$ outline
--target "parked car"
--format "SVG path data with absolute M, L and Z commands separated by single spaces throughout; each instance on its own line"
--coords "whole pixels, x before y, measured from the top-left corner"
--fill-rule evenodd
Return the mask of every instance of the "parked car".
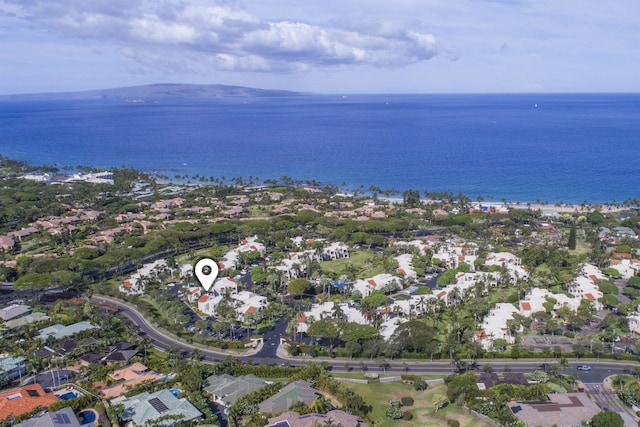
M 587 365 L 580 365 L 576 368 L 579 370 L 584 371 L 589 371 L 591 370 L 591 366 Z

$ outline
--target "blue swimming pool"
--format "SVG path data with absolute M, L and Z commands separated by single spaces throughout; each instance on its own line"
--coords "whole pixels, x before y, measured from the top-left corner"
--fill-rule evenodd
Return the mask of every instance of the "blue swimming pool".
M 62 400 L 68 400 L 73 399 L 77 397 L 75 393 L 71 392 L 68 392 L 64 394 L 59 396 L 59 399 Z
M 81 426 L 82 425 L 93 423 L 96 419 L 96 415 L 94 411 L 92 410 L 83 410 L 85 411 L 81 411 L 78 415 Z
M 181 390 L 177 389 L 171 389 L 169 390 L 177 399 L 181 393 Z

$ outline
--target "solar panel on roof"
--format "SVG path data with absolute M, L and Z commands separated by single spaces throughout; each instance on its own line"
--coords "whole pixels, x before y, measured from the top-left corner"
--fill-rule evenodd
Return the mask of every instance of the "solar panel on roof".
M 160 413 L 164 413 L 170 409 L 158 398 L 153 398 L 148 401 L 150 405 Z

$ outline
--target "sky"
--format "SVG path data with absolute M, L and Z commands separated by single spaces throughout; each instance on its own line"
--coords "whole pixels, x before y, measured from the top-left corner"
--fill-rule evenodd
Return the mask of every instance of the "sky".
M 0 0 L 0 94 L 76 91 L 158 83 L 220 84 L 334 94 L 375 93 L 511 93 L 534 92 L 638 92 L 640 88 L 640 0 L 329 0 L 99 0 Z

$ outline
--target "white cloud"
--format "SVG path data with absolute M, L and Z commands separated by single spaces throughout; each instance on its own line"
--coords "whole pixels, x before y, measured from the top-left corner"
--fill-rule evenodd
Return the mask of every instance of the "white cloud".
M 322 26 L 299 21 L 275 20 L 269 21 L 261 19 L 238 4 L 231 2 L 197 1 L 179 3 L 138 1 L 20 0 L 0 0 L 0 11 L 13 14 L 34 24 L 67 37 L 88 38 L 120 44 L 130 52 L 130 57 L 146 59 L 140 62 L 159 68 L 178 61 L 206 61 L 214 67 L 224 70 L 251 71 L 297 71 L 311 67 L 329 67 L 337 65 L 354 64 L 381 66 L 393 66 L 429 60 L 438 54 L 438 45 L 433 34 L 412 29 L 402 31 L 398 22 L 387 25 L 380 22 L 370 28 L 344 29 L 330 25 Z M 169 51 L 176 60 L 168 61 L 165 56 Z M 151 60 L 154 56 L 161 59 L 154 65 Z

